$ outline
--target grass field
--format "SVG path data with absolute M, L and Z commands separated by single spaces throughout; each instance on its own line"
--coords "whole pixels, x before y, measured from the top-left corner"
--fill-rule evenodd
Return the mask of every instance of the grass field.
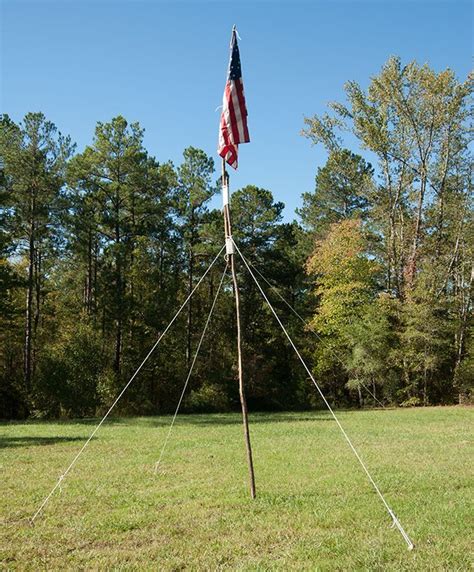
M 472 531 L 472 452 L 469 448 L 474 410 L 467 408 L 445 408 L 340 412 L 339 417 L 390 504 L 415 543 L 415 551 L 409 552 L 400 534 L 390 527 L 390 519 L 330 416 L 326 412 L 262 414 L 250 415 L 258 495 L 256 501 L 249 500 L 242 430 L 239 415 L 181 416 L 176 424 L 158 475 L 153 472 L 170 421 L 170 417 L 115 419 L 103 426 L 33 527 L 27 522 L 90 433 L 95 422 L 6 423 L 1 425 L 1 532 L 0 561 L 3 569 L 30 570 L 46 569 L 255 570 L 470 570 L 473 560 L 469 536 Z

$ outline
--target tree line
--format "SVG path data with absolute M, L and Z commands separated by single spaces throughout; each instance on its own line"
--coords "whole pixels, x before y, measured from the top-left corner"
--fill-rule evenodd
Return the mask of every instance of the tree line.
M 305 119 L 304 136 L 327 150 L 327 162 L 316 171 L 314 191 L 303 194 L 297 222 L 282 223 L 283 204 L 274 200 L 271 191 L 251 185 L 232 193 L 233 234 L 330 401 L 336 406 L 425 405 L 468 400 L 474 375 L 472 301 L 474 245 L 469 118 L 470 81 L 460 83 L 450 69 L 438 73 L 413 61 L 404 67 L 398 58 L 391 58 L 365 90 L 353 81 L 345 84 L 345 103 L 331 103 L 329 113 Z M 120 116 L 97 126 L 91 143 L 82 152 L 41 113 L 29 113 L 17 124 L 6 115 L 0 117 L 0 218 L 0 285 L 1 329 L 0 416 L 4 418 L 83 416 L 100 414 L 111 403 L 202 276 L 223 243 L 222 212 L 209 204 L 220 188 L 213 159 L 197 148 L 186 147 L 180 165 L 159 161 L 143 147 L 143 127 Z M 322 405 L 244 265 L 240 264 L 244 361 L 248 400 L 250 409 L 298 409 Z M 223 258 L 217 262 L 118 405 L 121 414 L 156 414 L 174 410 L 225 267 Z M 223 283 L 183 406 L 185 411 L 227 411 L 238 407 L 233 289 L 228 277 Z

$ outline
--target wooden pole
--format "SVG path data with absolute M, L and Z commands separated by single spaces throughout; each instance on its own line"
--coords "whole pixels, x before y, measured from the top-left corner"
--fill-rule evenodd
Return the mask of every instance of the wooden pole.
M 235 301 L 236 312 L 237 334 L 238 367 L 239 387 L 239 391 L 242 413 L 244 434 L 249 472 L 251 498 L 255 499 L 256 495 L 255 480 L 248 419 L 248 413 L 245 395 L 243 377 L 243 369 L 241 341 L 240 302 L 240 294 L 237 279 L 235 265 L 235 255 L 232 240 L 232 234 L 230 210 L 229 199 L 229 177 L 225 165 L 225 161 L 223 158 L 222 163 L 222 184 L 224 205 L 223 209 L 224 213 L 224 223 L 226 243 L 226 254 L 230 263 Z

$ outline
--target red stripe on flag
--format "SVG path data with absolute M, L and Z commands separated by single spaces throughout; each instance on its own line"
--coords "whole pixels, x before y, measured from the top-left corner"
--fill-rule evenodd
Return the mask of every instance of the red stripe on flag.
M 230 127 L 231 141 L 234 143 L 239 143 L 239 135 L 237 121 L 232 99 L 232 93 L 231 82 L 227 82 L 225 91 L 228 109 L 230 123 Z
M 240 79 L 236 84 L 236 90 L 239 101 L 240 108 L 241 112 L 242 120 L 244 135 L 244 141 L 239 141 L 239 143 L 243 143 L 250 142 L 250 140 L 247 123 L 246 119 L 248 114 L 247 112 L 242 80 Z
M 237 161 L 238 146 L 233 144 L 231 138 L 225 116 L 223 111 L 221 118 L 221 137 L 220 146 L 218 151 L 220 156 L 225 159 L 227 163 L 231 166 L 236 169 L 238 160 Z

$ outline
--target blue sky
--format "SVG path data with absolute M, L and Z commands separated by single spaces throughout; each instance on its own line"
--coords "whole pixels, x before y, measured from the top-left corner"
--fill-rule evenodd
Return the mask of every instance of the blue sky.
M 300 135 L 304 117 L 325 111 L 328 101 L 343 99 L 343 83 L 351 78 L 366 86 L 390 55 L 398 55 L 405 61 L 427 62 L 438 71 L 450 66 L 463 81 L 471 68 L 472 39 L 472 3 L 453 0 L 442 2 L 424 0 L 376 1 L 277 1 L 233 2 L 101 0 L 90 2 L 77 0 L 47 1 L 1 0 L 1 110 L 18 122 L 27 111 L 42 111 L 65 133 L 70 134 L 80 150 L 92 140 L 95 123 L 121 114 L 145 127 L 145 147 L 161 161 L 180 163 L 183 148 L 192 145 L 203 149 L 217 160 L 216 151 L 219 112 L 225 80 L 231 27 L 235 22 L 241 37 L 240 47 L 252 143 L 241 146 L 239 172 L 230 174 L 232 190 L 251 183 L 271 190 L 276 199 L 286 203 L 285 220 L 293 220 L 295 208 L 301 205 L 301 192 L 313 190 L 316 168 L 324 164 L 325 153 Z

